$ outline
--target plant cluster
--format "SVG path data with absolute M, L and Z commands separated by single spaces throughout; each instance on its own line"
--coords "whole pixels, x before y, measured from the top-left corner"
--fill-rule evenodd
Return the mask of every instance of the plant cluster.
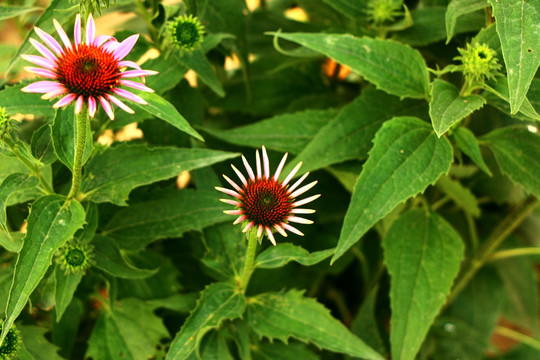
M 9 0 L 0 4 L 0 33 L 11 36 L 0 47 L 0 359 L 187 360 L 368 359 L 375 360 L 540 359 L 537 268 L 540 251 L 540 76 L 540 4 L 534 0 L 125 0 L 35 1 Z

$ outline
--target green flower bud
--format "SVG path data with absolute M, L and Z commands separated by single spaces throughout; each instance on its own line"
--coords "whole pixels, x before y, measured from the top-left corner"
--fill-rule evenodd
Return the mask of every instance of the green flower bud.
M 88 244 L 76 241 L 70 241 L 59 250 L 57 257 L 57 261 L 66 273 L 83 273 L 92 265 L 94 256 L 93 250 L 93 246 Z
M 501 67 L 496 56 L 496 52 L 484 44 L 467 44 L 466 49 L 458 48 L 458 50 L 461 55 L 453 59 L 462 61 L 462 70 L 465 77 L 477 83 L 482 83 L 486 79 L 493 79 L 497 74 Z
M 197 48 L 201 44 L 204 34 L 204 28 L 197 18 L 190 15 L 188 16 L 180 16 L 170 23 L 168 27 L 170 40 L 173 43 L 182 50 L 191 51 Z
M 22 342 L 20 332 L 16 328 L 14 324 L 8 332 L 4 340 L 4 341 L 0 347 L 0 360 L 7 360 L 12 359 L 16 356 Z M 3 324 L 0 327 L 0 331 L 2 330 Z
M 368 15 L 372 22 L 376 24 L 381 24 L 385 22 L 393 22 L 395 18 L 401 14 L 401 4 L 393 0 L 372 0 L 368 2 Z

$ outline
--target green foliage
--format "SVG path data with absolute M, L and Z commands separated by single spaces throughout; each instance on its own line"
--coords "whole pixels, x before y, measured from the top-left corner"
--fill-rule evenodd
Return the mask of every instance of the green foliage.
M 0 359 L 155 360 L 412 359 L 416 360 L 539 359 L 538 280 L 540 217 L 540 156 L 539 1 L 529 0 L 327 0 L 215 1 L 53 0 L 44 2 L 10 1 L 0 6 L 3 33 L 0 48 L 0 298 Z M 22 88 L 53 90 L 52 81 L 74 95 L 21 92 Z M 95 20 L 95 36 L 114 34 L 90 45 L 89 12 Z M 81 12 L 81 45 L 74 47 L 76 13 Z M 498 342 L 501 336 L 519 344 L 509 350 Z M 140 66 L 157 74 L 135 77 Z M 65 95 L 71 104 L 57 106 Z M 128 49 L 121 60 L 110 58 Z M 87 112 L 96 99 L 96 113 Z

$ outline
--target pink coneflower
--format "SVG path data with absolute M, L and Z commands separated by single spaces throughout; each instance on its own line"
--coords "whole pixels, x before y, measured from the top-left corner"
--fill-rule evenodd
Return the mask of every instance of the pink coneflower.
M 253 227 L 257 229 L 257 237 L 262 237 L 264 231 L 272 243 L 276 245 L 273 230 L 286 237 L 286 230 L 302 236 L 304 234 L 294 227 L 290 223 L 310 224 L 314 222 L 297 216 L 297 214 L 312 214 L 316 210 L 298 208 L 318 198 L 320 194 L 315 195 L 299 200 L 295 199 L 313 187 L 318 181 L 312 182 L 299 188 L 298 187 L 310 173 L 305 174 L 290 187 L 288 185 L 301 166 L 301 161 L 282 182 L 278 180 L 287 158 L 287 153 L 282 159 L 274 175 L 270 177 L 269 159 L 264 145 L 262 151 L 264 175 L 262 174 L 261 163 L 258 149 L 256 153 L 256 165 L 257 177 L 244 156 L 242 158 L 244 165 L 249 176 L 248 180 L 234 165 L 231 165 L 241 182 L 241 186 L 225 175 L 222 176 L 235 190 L 218 187 L 216 189 L 237 199 L 220 199 L 225 203 L 236 206 L 237 209 L 223 211 L 227 214 L 239 216 L 233 224 L 244 222 L 245 226 L 242 231 L 246 232 Z
M 111 120 L 115 118 L 111 102 L 130 114 L 135 112 L 114 95 L 142 104 L 148 104 L 142 98 L 122 88 L 124 86 L 148 92 L 155 91 L 140 83 L 126 79 L 140 77 L 144 82 L 144 76 L 158 74 L 154 71 L 144 70 L 135 62 L 123 60 L 130 52 L 138 39 L 139 35 L 133 35 L 121 42 L 110 36 L 104 35 L 95 36 L 95 24 L 91 14 L 89 15 L 86 28 L 85 43 L 81 39 L 81 17 L 77 13 L 74 29 L 74 45 L 70 40 L 59 23 L 54 19 L 54 25 L 64 47 L 50 35 L 37 27 L 34 28 L 36 33 L 47 46 L 45 46 L 34 39 L 30 39 L 31 43 L 42 56 L 32 55 L 20 55 L 26 60 L 41 67 L 28 67 L 24 69 L 52 81 L 38 81 L 23 88 L 22 92 L 43 93 L 42 99 L 50 99 L 55 97 L 62 96 L 52 107 L 57 108 L 63 107 L 75 101 L 75 113 L 79 114 L 86 102 L 91 118 L 95 115 L 98 101 L 101 105 Z M 123 71 L 128 67 L 136 70 Z

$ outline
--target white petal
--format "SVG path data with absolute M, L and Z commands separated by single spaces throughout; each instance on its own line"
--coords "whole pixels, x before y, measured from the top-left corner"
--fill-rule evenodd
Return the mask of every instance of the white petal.
M 294 176 L 300 168 L 301 167 L 303 163 L 301 162 L 299 162 L 292 171 L 291 171 L 282 184 L 282 185 L 286 186 L 289 182 Z
M 237 198 L 241 198 L 240 194 L 239 194 L 232 190 L 220 187 L 215 187 L 215 189 L 229 195 Z
M 282 236 L 287 237 L 288 235 L 282 227 L 276 224 L 275 223 L 274 227 Z
M 223 213 L 230 215 L 242 215 L 244 213 L 243 210 L 224 210 Z
M 229 199 L 218 199 L 222 202 L 235 206 L 241 206 L 242 204 L 240 202 Z
M 255 222 L 249 222 L 242 230 L 243 233 L 245 233 L 251 229 L 253 227 L 254 223 Z
M 322 194 L 317 194 L 301 200 L 295 202 L 291 205 L 293 208 L 296 207 L 306 204 L 320 197 L 321 195 Z
M 292 193 L 296 187 L 298 187 L 305 179 L 309 174 L 309 172 L 307 172 L 291 186 L 288 190 L 289 193 Z
M 250 178 L 253 181 L 255 181 L 255 176 L 253 171 L 246 158 L 242 154 L 242 160 Z
M 233 223 L 233 225 L 235 225 L 242 222 L 248 218 L 244 215 L 242 215 L 238 217 Z
M 270 176 L 269 163 L 269 159 L 266 150 L 264 146 L 262 146 L 262 150 L 264 173 L 264 174 L 267 180 Z
M 295 208 L 290 211 L 290 212 L 294 214 L 311 214 L 316 212 L 316 211 L 312 209 Z
M 282 223 L 281 226 L 282 226 L 287 230 L 300 236 L 304 236 L 304 234 L 300 231 L 294 227 L 286 223 Z
M 240 193 L 241 191 L 242 193 L 242 188 L 240 187 L 233 181 L 228 177 L 226 175 L 222 175 L 229 184 L 236 190 Z
M 294 216 L 288 216 L 287 219 L 288 221 L 303 224 L 312 224 L 313 222 L 314 221 L 310 220 Z
M 274 180 L 277 181 L 280 175 L 285 163 L 288 153 L 285 153 L 285 154 L 282 159 L 276 170 L 275 174 L 274 175 Z
M 231 164 L 232 169 L 233 169 L 241 181 L 244 186 L 248 185 L 247 184 L 247 181 L 245 177 L 243 175 L 235 166 Z
M 318 181 L 314 181 L 310 183 L 306 185 L 305 185 L 292 193 L 290 196 L 291 198 L 295 198 L 304 193 L 310 189 L 318 183 Z
M 261 162 L 259 154 L 259 150 L 257 148 L 256 153 L 256 165 L 257 175 L 257 179 L 260 179 L 262 176 L 261 166 Z
M 266 229 L 266 233 L 269 239 L 275 247 L 277 245 L 276 242 L 276 241 L 272 232 L 270 228 L 268 227 L 264 228 Z
M 263 225 L 259 225 L 257 231 L 257 237 L 260 238 L 262 237 L 263 231 Z

